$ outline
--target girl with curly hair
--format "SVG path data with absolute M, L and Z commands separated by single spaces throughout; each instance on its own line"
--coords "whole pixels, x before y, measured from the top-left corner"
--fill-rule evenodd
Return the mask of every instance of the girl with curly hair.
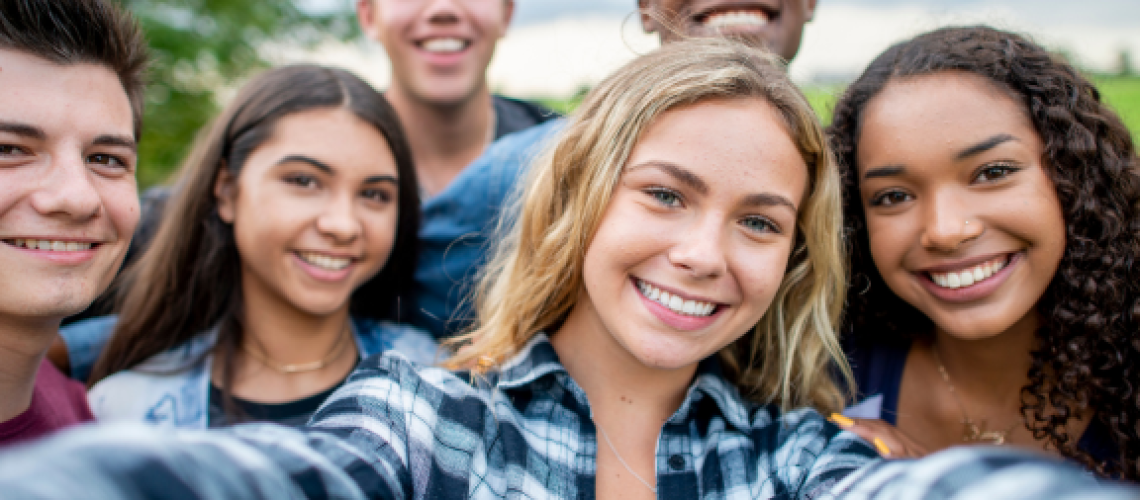
M 1098 91 L 1070 65 L 1023 37 L 985 27 L 939 29 L 896 45 L 879 56 L 839 100 L 830 132 L 844 173 L 846 224 L 852 252 L 852 280 L 844 331 L 859 392 L 856 404 L 836 421 L 880 445 L 880 451 L 893 457 L 920 455 L 964 442 L 1021 445 L 1073 458 L 1101 475 L 1138 479 L 1140 404 L 1140 267 L 1132 266 L 1140 246 L 1140 189 L 1135 148 L 1123 123 L 1100 99 Z

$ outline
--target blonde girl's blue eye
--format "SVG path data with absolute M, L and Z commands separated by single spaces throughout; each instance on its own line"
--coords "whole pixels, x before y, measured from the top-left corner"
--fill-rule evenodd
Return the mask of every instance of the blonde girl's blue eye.
M 743 219 L 741 223 L 745 228 L 753 232 L 760 233 L 780 233 L 779 227 L 770 220 L 764 217 L 756 216 L 751 216 Z
M 677 193 L 671 190 L 662 188 L 656 188 L 648 190 L 648 193 L 657 201 L 664 205 L 672 207 L 680 205 L 681 199 Z

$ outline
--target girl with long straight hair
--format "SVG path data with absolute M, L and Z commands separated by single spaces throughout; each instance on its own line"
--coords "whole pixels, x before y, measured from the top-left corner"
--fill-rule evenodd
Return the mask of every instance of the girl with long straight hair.
M 140 420 L 179 427 L 221 426 L 248 419 L 301 425 L 364 356 L 394 348 L 421 362 L 431 362 L 436 344 L 420 331 L 394 324 L 412 279 L 419 207 L 414 168 L 396 115 L 380 94 L 347 71 L 313 66 L 291 66 L 268 71 L 247 84 L 200 139 L 183 168 L 157 234 L 142 259 L 126 271 L 119 288 L 119 316 L 72 325 L 71 329 L 114 329 L 113 337 L 93 370 L 90 402 L 100 420 Z
M 854 253 L 847 329 L 851 338 L 851 359 L 861 395 L 849 414 L 869 419 L 844 423 L 869 439 L 882 439 L 894 457 L 917 456 L 960 443 L 1013 445 L 1041 449 L 1070 458 L 1103 475 L 1140 479 L 1140 341 L 1140 267 L 1134 263 L 1140 250 L 1140 180 L 1134 144 L 1121 120 L 1101 101 L 1097 89 L 1072 66 L 1022 36 L 984 27 L 941 29 L 895 45 L 876 59 L 837 104 L 831 135 L 845 170 L 846 218 Z

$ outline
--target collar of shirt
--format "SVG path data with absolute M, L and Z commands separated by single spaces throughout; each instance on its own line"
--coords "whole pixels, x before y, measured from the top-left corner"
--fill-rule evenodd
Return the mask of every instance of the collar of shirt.
M 532 391 L 539 390 L 547 384 L 546 379 L 550 379 L 572 393 L 580 406 L 589 412 L 589 406 L 585 392 L 569 375 L 545 333 L 537 333 L 516 355 L 503 365 L 495 383 L 496 387 L 505 392 Z M 749 417 L 749 408 L 758 404 L 742 399 L 737 388 L 725 378 L 719 361 L 715 355 L 702 361 L 681 405 L 667 423 L 679 424 L 688 420 L 696 404 L 704 397 L 710 397 L 727 423 L 739 431 L 746 432 L 752 427 Z

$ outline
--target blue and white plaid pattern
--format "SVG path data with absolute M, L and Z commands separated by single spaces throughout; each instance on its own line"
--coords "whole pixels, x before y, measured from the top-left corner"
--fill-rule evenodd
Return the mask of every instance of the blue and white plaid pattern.
M 140 426 L 90 426 L 33 446 L 0 454 L 0 492 L 4 498 L 70 499 L 75 498 L 228 498 L 414 498 L 419 499 L 594 498 L 597 444 L 585 395 L 561 366 L 546 337 L 539 335 L 497 376 L 471 383 L 441 369 L 421 369 L 394 354 L 368 360 L 314 417 L 313 428 L 305 432 L 267 424 L 237 426 L 225 432 L 195 431 L 168 432 Z M 1018 493 L 1083 492 L 1107 499 L 1130 498 L 1133 492 L 1098 486 L 1079 470 L 1054 461 L 976 449 L 914 462 L 883 462 L 853 434 L 835 428 L 810 409 L 780 415 L 774 408 L 746 403 L 710 364 L 703 365 L 681 408 L 663 427 L 658 445 L 657 478 L 660 498 L 867 498 L 968 498 L 957 493 L 999 490 L 1010 498 L 1032 498 Z M 1034 488 L 1018 487 L 1024 477 L 1033 477 Z

